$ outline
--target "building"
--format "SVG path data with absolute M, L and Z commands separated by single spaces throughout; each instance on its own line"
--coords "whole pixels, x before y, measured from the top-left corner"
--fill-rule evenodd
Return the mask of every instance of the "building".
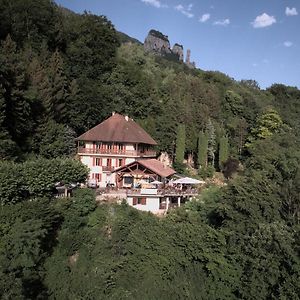
M 155 147 L 157 144 L 151 136 L 135 122 L 130 118 L 113 112 L 111 116 L 103 122 L 89 130 L 77 138 L 78 146 L 78 150 L 77 152 L 80 160 L 90 168 L 89 180 L 95 180 L 98 187 L 105 187 L 108 185 L 116 185 L 116 179 L 114 170 L 140 159 L 155 158 L 156 154 Z
M 150 135 L 135 122 L 127 116 L 113 113 L 111 117 L 83 134 L 77 138 L 78 146 L 78 155 L 81 161 L 90 168 L 89 181 L 95 182 L 95 185 L 100 188 L 100 196 L 104 199 L 111 198 L 126 199 L 127 202 L 138 209 L 155 213 L 161 213 L 166 211 L 172 207 L 179 206 L 186 201 L 197 194 L 196 190 L 191 188 L 191 186 L 178 189 L 167 185 L 171 177 L 177 172 L 156 159 L 156 154 L 155 147 L 157 143 Z

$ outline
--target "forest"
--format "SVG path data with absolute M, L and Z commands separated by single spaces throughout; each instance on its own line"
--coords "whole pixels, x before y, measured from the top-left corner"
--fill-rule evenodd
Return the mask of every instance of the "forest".
M 277 83 L 263 90 L 253 78 L 237 81 L 220 72 L 190 69 L 181 63 L 144 52 L 142 44 L 115 29 L 113 24 L 105 17 L 88 13 L 76 14 L 48 0 L 0 0 L 0 215 L 0 299 L 180 299 L 300 299 L 300 92 L 298 88 Z M 90 189 L 78 189 L 70 199 L 53 198 L 53 186 L 57 181 L 84 183 L 88 173 L 87 168 L 74 158 L 76 151 L 75 138 L 111 115 L 112 111 L 127 114 L 141 125 L 159 143 L 157 151 L 169 153 L 178 172 L 188 172 L 186 161 L 190 156 L 193 167 L 202 178 L 214 176 L 215 172 L 222 173 L 226 184 L 222 187 L 208 185 L 196 199 L 160 218 L 148 213 L 138 211 L 126 204 L 96 204 L 94 191 Z

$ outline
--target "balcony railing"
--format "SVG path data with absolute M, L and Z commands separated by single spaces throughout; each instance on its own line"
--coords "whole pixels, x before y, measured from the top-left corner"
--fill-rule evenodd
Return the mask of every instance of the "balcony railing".
M 152 150 L 147 150 L 143 151 L 139 150 L 132 150 L 112 149 L 96 149 L 80 147 L 78 150 L 78 153 L 91 154 L 101 154 L 116 155 L 135 156 L 147 156 L 152 157 L 156 156 L 156 151 Z

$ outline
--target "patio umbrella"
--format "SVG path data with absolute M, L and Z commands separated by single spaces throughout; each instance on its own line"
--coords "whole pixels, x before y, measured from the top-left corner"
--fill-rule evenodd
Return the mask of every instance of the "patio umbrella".
M 161 182 L 156 180 L 150 183 L 153 184 L 160 185 L 164 183 Z
M 193 178 L 186 177 L 178 179 L 172 182 L 175 184 L 202 184 L 206 182 L 204 181 L 195 179 Z

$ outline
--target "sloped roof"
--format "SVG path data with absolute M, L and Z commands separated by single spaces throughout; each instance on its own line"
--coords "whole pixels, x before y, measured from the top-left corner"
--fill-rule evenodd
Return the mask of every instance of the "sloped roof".
M 167 166 L 166 166 L 161 162 L 155 159 L 140 159 L 117 169 L 113 172 L 117 172 L 123 170 L 124 170 L 128 167 L 137 163 L 141 165 L 160 176 L 164 178 L 168 177 L 176 173 L 177 172 L 173 169 Z
M 138 124 L 128 117 L 116 113 L 101 123 L 86 132 L 77 138 L 76 140 L 83 141 L 94 141 L 115 142 L 119 142 L 140 143 L 152 145 L 157 145 L 156 141 L 142 128 Z

